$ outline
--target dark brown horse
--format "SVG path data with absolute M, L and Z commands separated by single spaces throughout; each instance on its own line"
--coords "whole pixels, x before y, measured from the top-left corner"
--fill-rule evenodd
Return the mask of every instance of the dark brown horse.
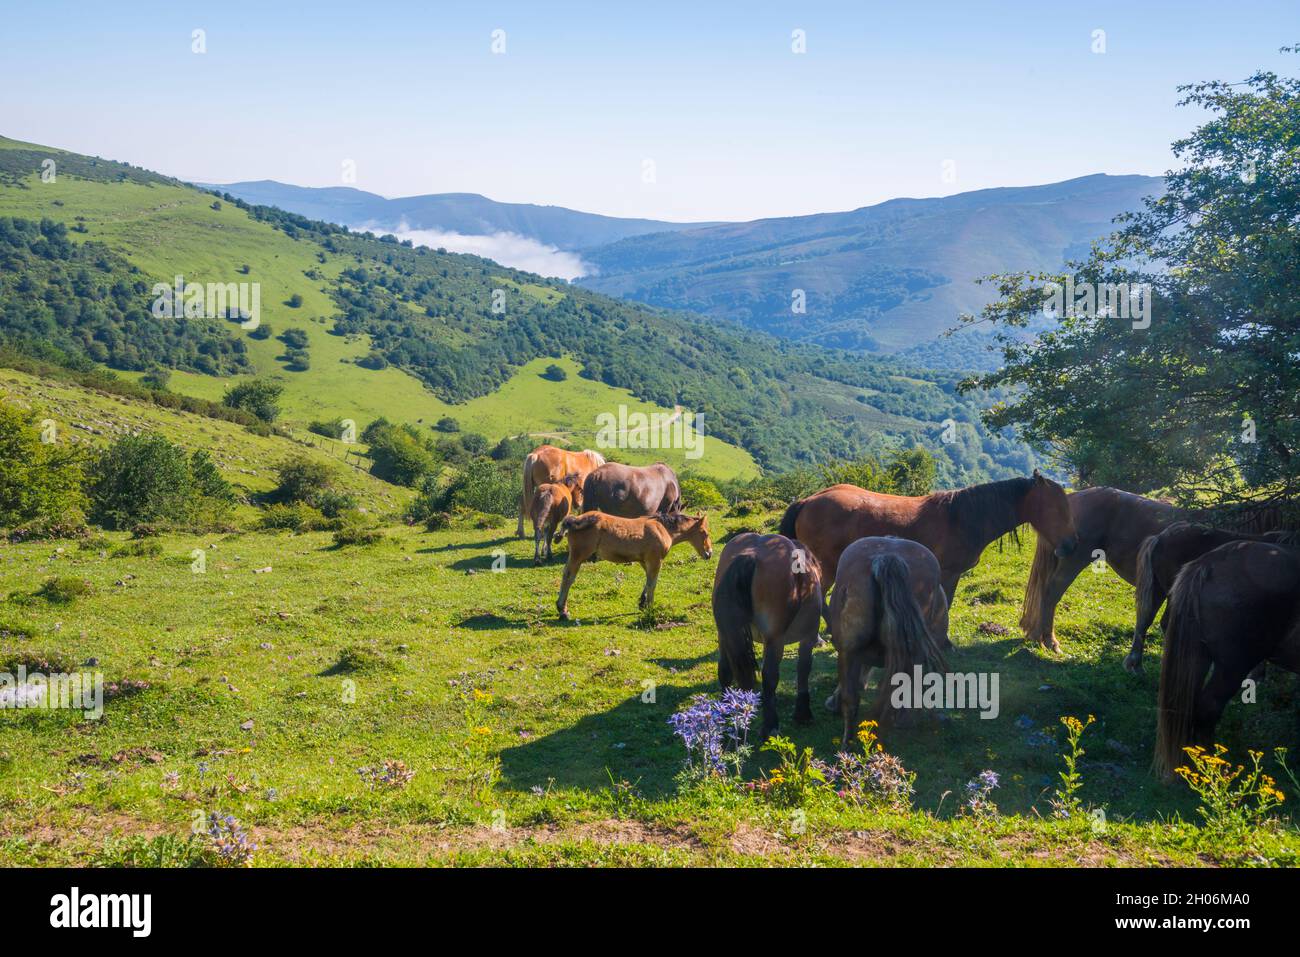
M 1071 493 L 1066 497 L 1072 522 L 1078 537 L 1077 547 L 1071 555 L 1059 556 L 1054 541 L 1039 536 L 1027 584 L 1020 625 L 1027 640 L 1037 642 L 1055 651 L 1060 648 L 1054 632 L 1054 618 L 1056 607 L 1066 591 L 1082 571 L 1095 561 L 1105 561 L 1122 578 L 1131 585 L 1136 583 L 1139 551 L 1144 540 L 1177 519 L 1180 513 L 1172 504 L 1107 487 L 1094 487 Z
M 561 481 L 566 475 L 577 474 L 579 486 L 587 474 L 605 463 L 605 458 L 601 453 L 590 450 L 571 452 L 548 444 L 537 447 L 525 457 L 523 465 L 523 487 L 521 496 L 516 537 L 524 538 L 524 519 L 532 503 L 536 488 L 543 484 Z
M 671 468 L 661 463 L 643 467 L 636 467 L 610 462 L 597 468 L 586 476 L 583 488 L 584 508 L 622 517 L 633 518 L 681 512 L 681 494 L 677 477 Z
M 712 603 L 719 644 L 718 680 L 724 691 L 734 683 L 743 690 L 753 691 L 757 664 L 753 643 L 762 642 L 764 653 L 762 668 L 762 721 L 760 740 L 765 740 L 779 725 L 776 703 L 776 690 L 785 646 L 798 641 L 797 694 L 794 716 L 796 723 L 811 722 L 809 682 L 813 648 L 817 640 L 823 604 L 819 570 L 815 558 L 797 542 L 780 535 L 740 534 L 727 543 L 721 555 L 715 576 Z
M 1191 561 L 1229 542 L 1240 541 L 1270 542 L 1291 545 L 1300 544 L 1300 533 L 1286 532 L 1273 532 L 1257 535 L 1220 529 L 1199 523 L 1176 522 L 1146 539 L 1139 553 L 1136 581 L 1136 618 L 1132 646 L 1123 667 L 1135 674 L 1141 671 L 1145 637 L 1182 567 Z
M 849 751 L 855 739 L 860 695 L 870 667 L 883 665 L 886 681 L 882 681 L 872 713 L 882 721 L 890 715 L 888 686 L 891 675 L 911 675 L 916 665 L 927 671 L 946 671 L 945 649 L 951 646 L 948 637 L 948 602 L 941 586 L 942 569 L 934 553 L 917 542 L 891 537 L 868 537 L 857 540 L 845 549 L 839 560 L 838 583 L 830 595 L 828 617 L 831 623 L 832 640 L 838 651 L 839 685 L 828 706 L 838 703 L 843 720 L 842 748 Z
M 1300 549 L 1262 542 L 1240 541 L 1223 545 L 1183 566 L 1171 590 L 1158 697 L 1158 719 L 1155 767 L 1166 776 L 1185 761 L 1184 748 L 1195 745 L 1209 747 L 1216 726 L 1229 700 L 1241 691 L 1244 679 L 1259 664 L 1266 661 L 1300 673 Z
M 850 544 L 862 537 L 891 535 L 921 543 L 934 554 L 942 570 L 941 585 L 950 603 L 959 577 L 976 564 L 987 545 L 1027 522 L 1063 556 L 1074 553 L 1077 538 L 1063 488 L 1035 472 L 1033 478 L 1017 478 L 918 497 L 906 497 L 873 492 L 848 484 L 833 486 L 792 504 L 783 517 L 778 531 L 807 545 L 816 556 L 827 578 L 825 588 L 835 581 L 840 556 Z

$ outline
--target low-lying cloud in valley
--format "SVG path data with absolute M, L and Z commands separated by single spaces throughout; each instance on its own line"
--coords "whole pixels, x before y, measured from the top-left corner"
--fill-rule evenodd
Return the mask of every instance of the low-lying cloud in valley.
M 381 234 L 390 233 L 401 240 L 410 240 L 414 245 L 445 249 L 450 252 L 467 253 L 490 259 L 502 265 L 535 273 L 542 276 L 572 280 L 594 271 L 578 254 L 564 251 L 524 236 L 508 232 L 480 235 L 470 235 L 427 229 L 413 229 L 403 221 L 395 229 L 366 223 L 352 228 Z

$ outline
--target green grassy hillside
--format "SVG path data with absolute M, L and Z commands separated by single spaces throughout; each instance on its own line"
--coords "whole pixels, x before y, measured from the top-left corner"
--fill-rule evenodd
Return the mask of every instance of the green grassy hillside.
M 630 305 L 477 259 L 383 242 L 263 208 L 250 209 L 143 170 L 0 139 L 0 216 L 64 223 L 74 243 L 99 243 L 116 258 L 99 265 L 111 279 L 137 289 L 137 308 L 148 309 L 152 285 L 182 275 L 188 283 L 260 282 L 262 323 L 274 334 L 261 340 L 229 321 L 214 320 L 221 335 L 235 338 L 249 367 L 286 385 L 284 408 L 294 426 L 322 416 L 430 423 L 446 413 L 493 439 L 522 432 L 590 434 L 596 411 L 615 412 L 620 404 L 667 411 L 678 405 L 703 414 L 710 445 L 695 470 L 720 477 L 753 475 L 758 464 L 771 468 L 879 451 L 888 446 L 927 444 L 940 459 L 940 476 L 949 484 L 1026 470 L 1035 461 L 1026 448 L 1007 437 L 987 435 L 977 423 L 978 405 L 994 397 L 957 397 L 954 376 L 898 376 L 895 366 L 843 358 L 832 352 L 784 346 L 765 337 Z M 25 309 L 25 329 L 58 328 L 74 352 L 115 342 L 127 361 L 104 359 L 125 374 L 141 374 L 151 359 L 146 350 L 133 353 L 131 323 L 40 315 L 40 306 L 0 281 L 0 305 Z M 180 356 L 172 388 L 214 399 L 230 384 Z M 310 368 L 295 372 L 280 336 L 292 329 L 305 333 Z M 536 370 L 567 354 L 569 381 L 557 385 L 537 380 Z M 937 440 L 948 417 L 965 424 L 963 441 L 946 446 Z M 630 462 L 659 457 L 680 465 L 680 456 L 629 453 Z M 21 275 L 40 251 L 30 251 L 11 274 Z M 56 161 L 53 181 L 41 179 L 42 162 Z M 504 314 L 492 310 L 494 290 L 505 293 Z M 14 334 L 15 317 L 0 332 Z
M 1131 616 L 1131 590 L 1112 574 L 1084 574 L 1063 603 L 1057 629 L 1065 650 L 1059 657 L 1022 646 L 1014 625 L 1032 546 L 990 550 L 959 590 L 952 616 L 953 669 L 999 673 L 1001 710 L 992 721 L 964 711 L 885 734 L 884 744 L 918 775 L 913 809 L 902 813 L 858 808 L 834 798 L 806 805 L 803 818 L 742 791 L 684 787 L 674 780 L 684 754 L 666 721 L 692 694 L 716 691 L 716 642 L 708 599 L 715 563 L 676 549 L 662 571 L 657 622 L 646 628 L 636 621 L 639 571 L 602 562 L 584 567 L 569 600 L 576 623 L 558 624 L 553 607 L 561 566 L 530 567 L 531 547 L 498 529 L 425 532 L 393 527 L 382 545 L 336 550 L 327 534 L 166 535 L 157 557 L 107 557 L 120 538 L 0 546 L 0 663 L 96 663 L 108 682 L 139 690 L 109 699 L 99 722 L 64 712 L 0 712 L 0 864 L 179 863 L 196 814 L 234 814 L 259 846 L 254 863 L 551 863 L 780 863 L 954 865 L 1289 864 L 1300 848 L 1295 829 L 1261 827 L 1230 840 L 1201 833 L 1188 788 L 1149 776 L 1157 676 L 1131 677 L 1120 668 Z M 1247 747 L 1295 746 L 1295 676 L 1271 672 L 1257 705 L 1230 704 L 1218 737 L 1240 758 Z M 825 646 L 813 654 L 814 724 L 794 726 L 794 649 L 783 666 L 779 704 L 784 733 L 828 761 L 838 748 L 839 722 L 820 707 L 835 682 L 835 654 Z M 1047 802 L 1061 769 L 1061 715 L 1097 716 L 1084 737 L 1081 799 L 1105 811 L 1103 823 L 1052 820 Z M 988 768 L 1001 775 L 994 814 L 962 815 L 965 783 Z M 32 594 L 46 575 L 90 581 L 92 594 L 58 606 Z M 401 760 L 415 775 L 406 787 L 371 789 L 357 770 Z M 209 550 L 205 574 L 189 570 L 194 548 Z M 750 777 L 774 766 L 771 753 L 750 760 Z M 714 514 L 718 533 L 740 522 Z M 466 702 L 474 689 L 491 695 L 490 702 Z

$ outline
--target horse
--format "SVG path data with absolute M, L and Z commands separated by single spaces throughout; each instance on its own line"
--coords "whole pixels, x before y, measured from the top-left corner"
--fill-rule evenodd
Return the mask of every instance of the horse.
M 625 518 L 590 510 L 579 516 L 568 516 L 561 524 L 561 534 L 569 537 L 568 556 L 556 605 L 560 618 L 568 621 L 567 596 L 582 564 L 594 555 L 616 563 L 641 565 L 646 575 L 646 582 L 639 600 L 639 607 L 645 609 L 653 604 L 655 586 L 661 565 L 671 548 L 683 541 L 689 542 L 703 559 L 711 558 L 712 550 L 706 515 L 689 516 L 681 513 L 665 514 L 641 518 Z
M 766 535 L 745 532 L 730 540 L 723 549 L 715 575 L 712 604 L 719 645 L 718 680 L 723 691 L 735 684 L 746 692 L 754 689 L 757 664 L 753 642 L 763 643 L 762 686 L 762 720 L 760 740 L 766 740 L 779 726 L 775 696 L 785 645 L 798 642 L 797 691 L 794 719 L 797 724 L 812 722 L 809 685 L 813 648 L 817 640 L 823 604 L 820 569 L 812 555 L 797 542 L 780 535 Z
M 557 526 L 571 513 L 580 512 L 582 507 L 582 493 L 581 480 L 576 473 L 571 473 L 557 483 L 546 483 L 539 485 L 534 494 L 530 511 L 534 534 L 534 566 L 543 562 L 541 551 L 545 549 L 545 561 L 549 562 L 552 556 L 552 544 L 559 541 Z
M 1182 567 L 1171 589 L 1158 696 L 1158 716 L 1155 767 L 1167 777 L 1185 759 L 1184 748 L 1195 745 L 1208 747 L 1228 700 L 1240 692 L 1244 679 L 1259 664 L 1266 661 L 1300 673 L 1300 548 L 1255 541 L 1235 541 L 1218 547 Z
M 939 560 L 927 547 L 914 541 L 892 537 L 864 537 L 849 545 L 840 557 L 837 572 L 839 583 L 830 594 L 828 614 L 833 642 L 838 652 L 838 689 L 825 704 L 833 711 L 837 703 L 843 719 L 842 748 L 849 749 L 856 733 L 860 694 L 870 668 L 883 665 L 884 676 L 873 711 L 882 722 L 890 715 L 888 684 L 896 674 L 913 675 L 913 668 L 943 672 L 947 670 L 945 649 L 952 646 L 948 638 L 948 601 L 941 584 L 943 572 Z
M 518 538 L 525 538 L 524 523 L 526 512 L 531 505 L 536 488 L 542 484 L 557 482 L 569 474 L 576 473 L 580 484 L 587 474 L 605 463 L 603 454 L 588 449 L 580 452 L 571 452 L 545 443 L 535 449 L 525 457 L 523 465 L 523 483 L 516 534 Z
M 1077 547 L 1069 556 L 1058 556 L 1055 543 L 1039 536 L 1026 587 L 1020 626 L 1027 641 L 1036 642 L 1054 651 L 1061 650 L 1054 631 L 1054 616 L 1058 603 L 1079 574 L 1095 560 L 1103 558 L 1120 577 L 1131 585 L 1136 585 L 1139 552 L 1145 540 L 1179 518 L 1180 511 L 1172 504 L 1107 487 L 1094 487 L 1070 493 L 1066 497 L 1072 523 L 1077 535 Z
M 661 462 L 644 468 L 614 463 L 607 463 L 586 474 L 583 490 L 585 507 L 618 517 L 633 518 L 681 512 L 681 493 L 677 476 L 671 468 Z
M 1260 535 L 1237 532 L 1189 522 L 1175 522 L 1144 541 L 1139 554 L 1136 587 L 1136 619 L 1131 650 L 1124 660 L 1124 668 L 1135 675 L 1141 671 L 1145 637 L 1170 590 L 1180 569 L 1189 562 L 1225 544 L 1235 541 L 1269 542 L 1290 545 L 1300 544 L 1300 533 L 1279 531 Z
M 780 522 L 779 533 L 807 544 L 828 576 L 824 588 L 833 584 L 842 552 L 861 537 L 892 535 L 918 542 L 931 550 L 942 568 L 941 587 L 951 603 L 959 577 L 975 565 L 988 544 L 1027 522 L 1064 557 L 1073 553 L 1078 541 L 1063 488 L 1035 471 L 1032 478 L 1017 478 L 913 497 L 876 493 L 848 484 L 835 485 L 790 505 Z

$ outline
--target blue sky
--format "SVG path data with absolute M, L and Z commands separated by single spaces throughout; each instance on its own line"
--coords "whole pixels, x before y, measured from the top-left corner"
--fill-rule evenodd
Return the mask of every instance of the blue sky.
M 986 187 L 1050 182 L 1093 172 L 1160 174 L 1173 163 L 1168 144 L 1194 127 L 1198 114 L 1175 107 L 1177 85 L 1204 79 L 1239 80 L 1258 67 L 1294 73 L 1299 62 L 1276 49 L 1300 38 L 1300 8 L 1295 1 L 996 3 L 594 3 L 69 3 L 47 0 L 8 9 L 0 36 L 0 134 L 118 159 L 193 180 L 217 182 L 267 178 L 311 186 L 343 185 L 343 161 L 354 161 L 357 187 L 390 196 L 459 191 L 611 214 L 679 220 L 742 219 L 854 208 L 898 196 L 936 196 Z M 807 53 L 792 53 L 791 33 L 805 30 Z M 190 52 L 195 29 L 205 30 L 207 53 Z M 492 53 L 492 31 L 505 31 L 505 53 Z M 1094 30 L 1105 30 L 1105 53 L 1092 53 Z

